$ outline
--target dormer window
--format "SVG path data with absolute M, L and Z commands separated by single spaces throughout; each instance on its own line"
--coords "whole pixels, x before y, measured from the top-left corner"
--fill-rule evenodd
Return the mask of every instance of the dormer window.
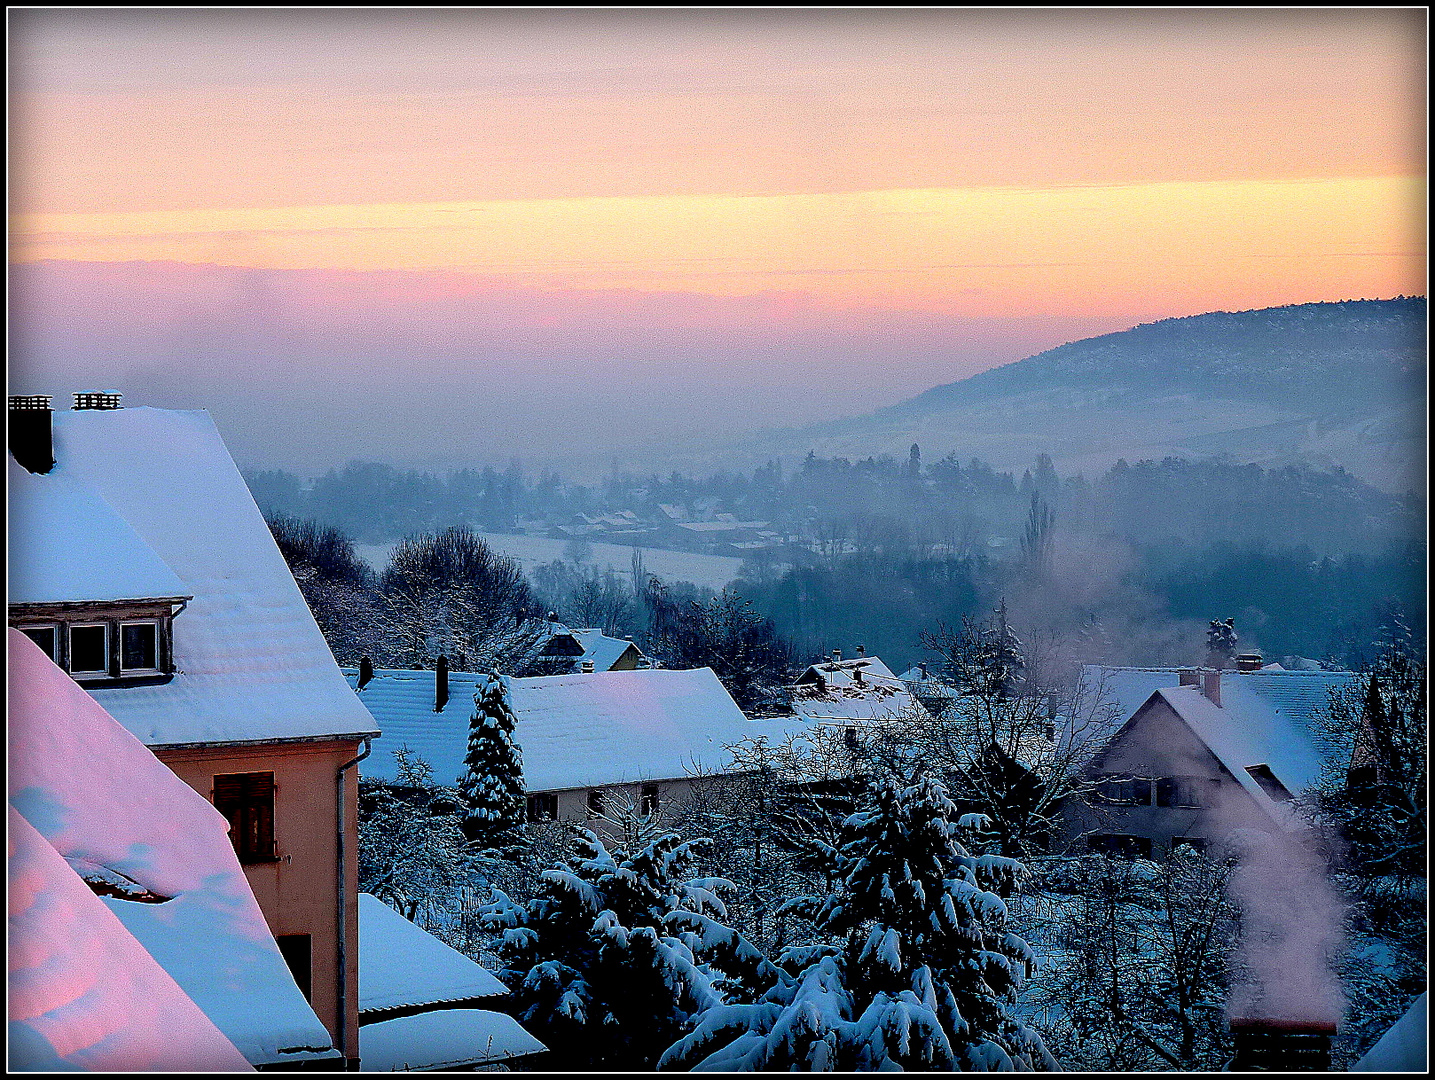
M 9 622 L 42 648 L 53 661 L 76 680 L 91 686 L 167 677 L 175 671 L 172 624 L 187 598 L 168 600 L 139 600 L 116 603 L 72 603 L 10 605 Z

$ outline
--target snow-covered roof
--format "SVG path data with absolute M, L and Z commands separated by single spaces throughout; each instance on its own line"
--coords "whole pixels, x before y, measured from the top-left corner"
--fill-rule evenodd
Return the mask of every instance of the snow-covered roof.
M 1223 711 L 1238 720 L 1242 745 L 1253 759 L 1247 764 L 1267 764 L 1289 790 L 1296 794 L 1317 782 L 1322 759 L 1334 752 L 1319 730 L 1318 720 L 1328 703 L 1331 690 L 1352 686 L 1358 676 L 1351 672 L 1262 670 L 1248 672 L 1222 671 L 1220 694 Z M 1179 668 L 1143 668 L 1088 665 L 1083 667 L 1077 694 L 1088 709 L 1098 698 L 1107 705 L 1103 714 L 1074 737 L 1095 746 L 1122 727 L 1156 690 L 1180 686 Z
M 696 768 L 718 772 L 732 763 L 724 746 L 761 733 L 777 738 L 806 726 L 789 721 L 752 721 L 745 717 L 710 668 L 688 670 L 648 669 L 510 679 L 513 709 L 517 718 L 516 740 L 522 753 L 525 787 L 530 791 L 551 791 L 686 777 Z M 391 780 L 398 778 L 394 750 L 408 748 L 433 766 L 436 783 L 453 785 L 463 770 L 478 673 L 451 672 L 449 676 L 450 697 L 442 712 L 435 712 L 435 672 L 380 669 L 359 694 L 385 735 L 359 767 L 365 776 Z M 357 686 L 357 672 L 347 668 L 345 675 Z
M 8 466 L 10 531 L 8 603 L 15 604 L 91 602 L 188 597 L 189 593 L 178 577 L 103 498 L 65 477 L 35 476 L 10 459 Z
M 506 1014 L 469 1008 L 435 1010 L 363 1025 L 359 1030 L 360 1054 L 364 1071 L 413 1071 L 462 1068 L 466 1066 L 492 1064 L 545 1051 L 546 1047 L 522 1028 L 516 1020 Z
M 174 621 L 174 654 L 178 672 L 161 685 L 89 688 L 110 714 L 148 746 L 362 735 L 377 727 L 344 683 L 332 656 L 229 453 L 207 413 L 140 408 L 66 411 L 54 413 L 55 468 L 34 483 L 84 488 L 108 504 L 183 584 L 182 592 L 194 598 Z M 12 540 L 33 548 L 26 521 L 12 521 Z
M 12 806 L 8 811 L 9 883 L 8 961 L 9 1071 L 250 1071 L 253 1067 L 146 951 L 61 856 Z
M 359 1008 L 361 1013 L 501 996 L 509 992 L 501 981 L 470 959 L 422 929 L 372 895 L 361 892 L 358 898 L 359 941 Z
M 915 694 L 937 699 L 955 700 L 959 695 L 953 685 L 922 670 L 921 666 L 915 665 L 902 673 L 899 677 L 908 687 Z
M 574 658 L 580 666 L 584 661 L 592 661 L 595 671 L 608 671 L 630 647 L 636 649 L 636 645 L 630 640 L 613 638 L 603 634 L 600 628 L 568 630 L 585 650 L 582 656 Z
M 28 639 L 13 629 L 8 631 L 10 710 L 10 803 L 71 866 L 129 892 L 163 899 L 161 903 L 104 896 L 101 902 L 234 1046 L 253 1064 L 336 1057 L 329 1034 L 299 990 L 266 923 L 232 847 L 225 818 L 142 745 Z
M 902 717 L 927 718 L 927 711 L 915 699 L 904 681 L 893 674 L 881 660 L 873 655 L 810 665 L 792 688 L 792 707 L 794 714 L 808 721 L 867 720 Z
M 1427 1071 L 1428 992 L 1420 995 L 1402 1016 L 1350 1069 L 1354 1072 L 1411 1072 L 1423 1074 Z

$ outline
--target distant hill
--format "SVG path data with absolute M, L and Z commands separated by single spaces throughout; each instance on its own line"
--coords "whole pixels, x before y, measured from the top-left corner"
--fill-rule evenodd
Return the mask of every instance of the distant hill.
M 941 387 L 877 412 L 784 433 L 773 440 L 825 454 L 903 453 L 916 441 L 928 460 L 952 451 L 1006 468 L 1024 468 L 1041 452 L 1052 454 L 1060 472 L 1101 469 L 1119 457 L 1198 456 L 1223 452 L 1268 466 L 1297 462 L 1343 467 L 1379 487 L 1395 491 L 1423 488 L 1426 369 L 1426 299 L 1405 298 L 1315 303 L 1238 312 L 1216 312 L 1156 322 L 1067 344 Z

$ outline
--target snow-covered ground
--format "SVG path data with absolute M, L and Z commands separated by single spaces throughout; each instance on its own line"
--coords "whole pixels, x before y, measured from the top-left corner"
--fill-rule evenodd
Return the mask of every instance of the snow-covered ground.
M 711 555 L 645 548 L 642 555 L 645 571 L 667 582 L 686 581 L 719 591 L 737 576 L 742 560 L 735 557 Z M 526 573 L 536 566 L 567 558 L 565 551 L 570 541 L 536 536 L 479 533 L 493 549 L 518 561 Z M 631 569 L 631 546 L 592 542 L 584 563 L 627 575 Z M 390 552 L 397 542 L 384 544 L 355 544 L 356 553 L 375 570 L 382 570 L 387 563 Z

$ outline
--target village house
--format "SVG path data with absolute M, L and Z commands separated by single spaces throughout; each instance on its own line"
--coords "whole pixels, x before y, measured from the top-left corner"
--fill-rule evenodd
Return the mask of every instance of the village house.
M 617 639 L 607 636 L 598 628 L 572 629 L 557 621 L 555 613 L 549 612 L 547 637 L 535 660 L 535 667 L 542 669 L 543 674 L 564 674 L 637 669 L 651 667 L 651 662 L 630 638 Z
M 357 768 L 379 728 L 345 682 L 223 441 L 206 413 L 122 407 L 119 394 L 77 394 L 74 410 L 51 412 L 49 398 L 11 399 L 9 624 L 23 633 L 146 747 L 229 820 L 232 844 L 254 897 L 298 985 L 346 1060 L 358 1060 Z
M 510 703 L 517 720 L 515 740 L 521 752 L 529 820 L 595 821 L 622 799 L 651 814 L 681 803 L 690 796 L 696 777 L 726 772 L 732 759 L 725 747 L 761 733 L 775 739 L 804 726 L 788 721 L 753 721 L 747 719 L 709 668 L 690 670 L 651 669 L 510 679 Z M 384 744 L 361 764 L 364 777 L 393 782 L 399 777 L 395 750 L 411 751 L 432 767 L 436 783 L 452 787 L 463 773 L 476 686 L 484 675 L 464 672 L 400 670 L 348 671 L 344 672 L 385 732 Z
M 843 660 L 840 650 L 834 650 L 830 660 L 812 664 L 797 678 L 791 690 L 791 707 L 794 714 L 808 721 L 842 723 L 890 719 L 931 720 L 931 715 L 910 690 L 878 657 L 866 655 L 864 646 L 858 645 L 856 657 Z
M 1079 694 L 1099 694 L 1108 705 L 1077 732 L 1067 725 L 1061 735 L 1089 747 L 1082 772 L 1095 785 L 1092 799 L 1071 805 L 1066 814 L 1067 842 L 1075 848 L 1148 857 L 1185 844 L 1201 850 L 1234 827 L 1298 828 L 1290 801 L 1316 783 L 1333 751 L 1319 732 L 1318 719 L 1332 689 L 1350 685 L 1356 676 L 1348 672 L 1285 671 L 1248 663 L 1248 670 L 1086 667 L 1082 673 Z
M 338 1067 L 343 1059 L 300 989 L 261 911 L 229 838 L 226 818 L 164 765 L 31 641 L 11 627 L 8 635 L 10 821 L 9 1066 L 24 1071 L 228 1071 Z
M 364 1071 L 466 1070 L 504 1068 L 514 1061 L 543 1053 L 546 1048 L 509 1015 L 493 1009 L 510 992 L 495 976 L 368 893 L 358 895 L 361 946 L 359 984 L 361 1053 Z

